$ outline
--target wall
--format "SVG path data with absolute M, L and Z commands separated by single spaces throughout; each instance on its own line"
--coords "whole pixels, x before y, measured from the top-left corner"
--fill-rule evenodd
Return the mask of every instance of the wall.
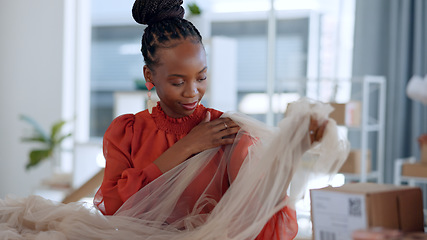
M 45 128 L 50 127 L 51 123 L 61 118 L 62 93 L 63 29 L 64 0 L 14 0 L 12 1 L 1 1 L 0 12 L 0 27 L 1 31 L 0 46 L 0 188 L 0 199 L 9 194 L 20 196 L 28 196 L 39 184 L 42 179 L 49 177 L 50 171 L 50 166 L 47 162 L 29 171 L 24 171 L 28 152 L 33 145 L 26 143 L 21 143 L 20 139 L 29 128 L 27 124 L 19 119 L 19 114 L 25 114 L 34 118 Z

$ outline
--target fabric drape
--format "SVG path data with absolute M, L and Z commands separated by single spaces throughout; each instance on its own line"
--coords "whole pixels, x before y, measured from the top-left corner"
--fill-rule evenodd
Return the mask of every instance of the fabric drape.
M 20 239 L 113 239 L 194 240 L 206 239 L 225 240 L 229 239 L 248 240 L 255 239 L 272 216 L 284 207 L 293 208 L 296 201 L 300 199 L 305 191 L 308 180 L 319 175 L 331 175 L 336 172 L 347 157 L 349 149 L 349 142 L 339 134 L 335 122 L 330 118 L 320 143 L 310 144 L 308 128 L 311 116 L 321 122 L 327 119 L 332 109 L 329 105 L 312 102 L 304 99 L 290 105 L 285 118 L 274 129 L 238 113 L 228 113 L 223 117 L 229 117 L 242 127 L 234 144 L 226 147 L 207 150 L 198 154 L 159 177 L 128 199 L 114 216 L 105 216 L 95 209 L 88 209 L 78 203 L 66 204 L 55 204 L 35 196 L 24 199 L 8 198 L 0 202 L 0 238 L 10 237 Z M 211 167 L 215 165 L 216 169 L 211 182 L 203 186 L 204 190 L 196 201 L 189 204 L 183 193 L 193 184 L 198 184 L 197 177 L 205 167 Z M 248 150 L 247 154 L 237 174 L 227 171 L 227 167 L 234 164 L 231 156 L 239 146 L 238 139 L 247 138 L 256 140 Z M 231 186 L 220 199 L 216 198 L 223 174 L 233 174 Z M 295 236 L 274 236 L 269 239 L 291 239 Z M 221 159 L 212 158 L 219 151 L 224 151 Z M 281 216 L 281 220 L 286 221 L 289 216 Z M 288 228 L 295 226 L 284 226 Z

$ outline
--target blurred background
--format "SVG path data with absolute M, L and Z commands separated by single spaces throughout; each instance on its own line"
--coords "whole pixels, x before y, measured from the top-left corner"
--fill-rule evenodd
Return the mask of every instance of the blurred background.
M 202 34 L 208 57 L 210 87 L 204 100 L 204 105 L 224 111 L 240 111 L 273 126 L 282 118 L 288 103 L 304 96 L 323 101 L 346 104 L 355 100 L 364 108 L 358 113 L 362 120 L 354 135 L 350 127 L 343 130 L 348 134 L 354 148 L 361 149 L 361 155 L 371 154 L 370 164 L 363 160 L 362 169 L 372 168 L 341 176 L 339 182 L 352 181 L 369 181 L 391 183 L 395 180 L 395 160 L 410 157 L 419 158 L 421 152 L 416 138 L 427 132 L 427 109 L 422 103 L 408 99 L 405 90 L 409 79 L 415 75 L 424 77 L 427 73 L 427 50 L 425 44 L 427 37 L 427 2 L 422 0 L 203 0 L 193 1 L 185 0 L 186 17 L 196 25 Z M 36 194 L 60 201 L 69 191 L 82 185 L 102 168 L 104 161 L 102 154 L 102 136 L 112 119 L 119 114 L 139 111 L 145 109 L 142 68 L 144 64 L 140 51 L 140 43 L 144 26 L 135 23 L 131 16 L 132 0 L 0 0 L 0 112 L 0 199 L 8 195 L 25 196 Z M 22 142 L 22 138 L 31 134 L 32 127 L 20 119 L 21 115 L 31 116 L 42 129 L 49 130 L 55 121 L 66 120 L 61 132 L 73 134 L 61 142 L 61 149 L 53 161 L 43 161 L 35 167 L 25 170 L 30 150 L 38 147 L 37 143 Z M 188 5 L 195 3 L 202 13 L 191 13 Z M 347 121 L 342 125 L 353 125 Z

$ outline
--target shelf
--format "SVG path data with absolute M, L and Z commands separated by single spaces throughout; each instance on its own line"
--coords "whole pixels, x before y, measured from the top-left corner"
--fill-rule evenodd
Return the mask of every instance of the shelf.
M 360 138 L 356 140 L 349 139 L 351 144 L 357 146 L 361 152 L 361 172 L 356 174 L 345 174 L 346 181 L 361 181 L 359 182 L 375 181 L 379 183 L 383 182 L 384 155 L 385 107 L 385 100 L 386 98 L 385 87 L 386 82 L 384 77 L 380 76 L 365 76 L 361 78 L 354 78 L 351 80 L 352 86 L 358 94 L 352 96 L 350 101 L 360 101 L 361 105 L 360 113 L 360 125 L 356 126 L 345 126 L 349 132 L 360 132 Z M 371 164 L 376 164 L 370 168 L 376 170 L 368 173 L 365 165 L 369 164 L 364 155 L 369 151 L 376 154 L 371 154 Z M 374 135 L 369 133 L 377 133 Z
M 410 185 L 414 187 L 415 183 L 420 183 L 427 184 L 427 177 L 418 177 L 402 175 L 402 168 L 403 164 L 408 163 L 416 163 L 418 162 L 414 156 L 411 157 L 396 159 L 394 163 L 394 184 L 397 185 L 401 185 L 402 182 L 407 182 L 409 186 Z
M 369 125 L 365 127 L 365 131 L 369 132 L 373 132 L 380 131 L 381 127 L 381 125 L 377 124 L 373 124 L 375 125 Z M 360 131 L 363 129 L 359 126 L 355 127 L 351 126 L 342 126 L 344 127 L 348 127 L 346 128 L 350 131 Z
M 414 181 L 418 183 L 422 183 L 427 184 L 427 178 L 419 177 L 405 176 L 401 176 L 400 179 L 401 182 L 409 182 Z
M 357 174 L 341 173 L 339 174 L 344 174 L 346 181 L 356 181 L 360 180 L 360 174 L 361 173 Z M 367 172 L 366 178 L 368 181 L 371 180 L 378 180 L 378 178 L 380 174 L 378 171 L 373 171 L 368 173 Z

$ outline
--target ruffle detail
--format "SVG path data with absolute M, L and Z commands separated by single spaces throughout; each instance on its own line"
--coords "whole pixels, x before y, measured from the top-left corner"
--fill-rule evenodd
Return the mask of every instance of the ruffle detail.
M 193 128 L 201 122 L 204 118 L 208 109 L 201 104 L 199 104 L 191 115 L 180 118 L 173 118 L 166 115 L 162 109 L 159 102 L 158 102 L 156 107 L 153 108 L 151 115 L 158 128 L 159 129 L 164 131 L 170 133 L 177 135 L 186 135 Z

